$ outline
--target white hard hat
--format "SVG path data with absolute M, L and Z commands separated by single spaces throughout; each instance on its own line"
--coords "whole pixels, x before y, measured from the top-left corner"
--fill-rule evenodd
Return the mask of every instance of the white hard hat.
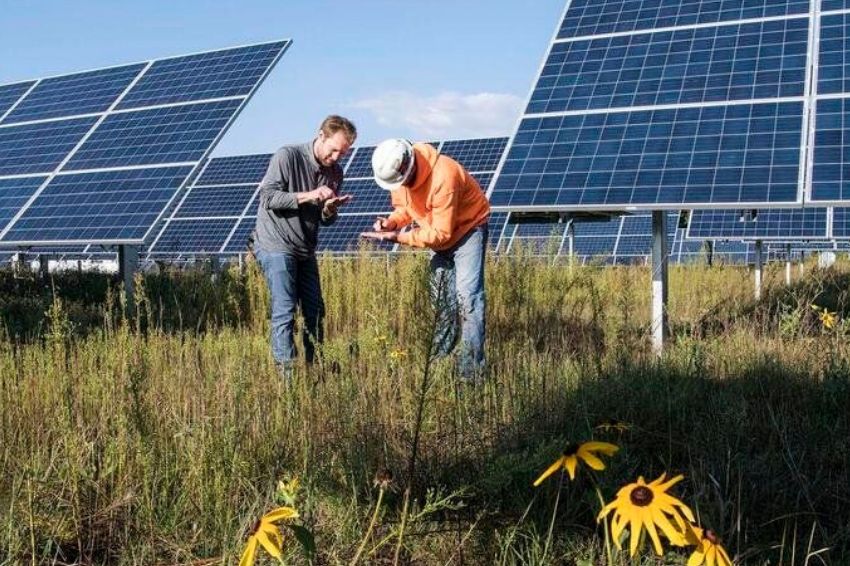
M 375 182 L 382 188 L 389 191 L 397 189 L 408 180 L 414 168 L 415 158 L 412 143 L 405 139 L 391 138 L 383 141 L 376 147 L 372 157 L 372 165 Z

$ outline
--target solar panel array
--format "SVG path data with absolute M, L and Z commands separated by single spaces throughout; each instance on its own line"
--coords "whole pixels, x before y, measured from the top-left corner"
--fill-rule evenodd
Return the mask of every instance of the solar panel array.
M 757 239 L 762 240 L 793 240 L 824 239 L 829 237 L 827 219 L 829 211 L 825 208 L 806 208 L 804 209 L 758 209 L 754 211 L 718 210 L 696 210 L 692 212 L 688 228 L 688 237 L 701 240 Z
M 266 170 L 271 154 L 212 158 L 175 209 L 149 250 L 152 256 L 185 257 L 200 254 L 215 254 L 234 255 L 245 251 L 247 239 L 256 222 L 257 188 Z M 371 159 L 375 146 L 355 147 L 341 163 L 345 174 L 342 192 L 353 196 L 352 201 L 341 208 L 338 220 L 332 225 L 321 229 L 317 251 L 353 252 L 363 248 L 365 243 L 358 234 L 370 229 L 377 215 L 386 215 L 391 209 L 389 194 L 376 185 L 372 177 Z M 462 163 L 486 190 L 507 142 L 507 137 L 429 142 L 441 151 Z M 386 251 L 396 248 L 392 243 L 369 243 L 369 247 Z M 507 215 L 501 214 L 490 221 L 503 223 L 491 229 L 498 234 Z
M 7 246 L 70 246 L 94 244 L 143 244 L 159 218 L 290 44 L 285 40 L 102 69 L 0 86 L 0 244 Z
M 502 210 L 616 210 L 715 207 L 736 208 L 801 204 L 806 159 L 805 142 L 809 113 L 812 42 L 810 2 L 790 0 L 755 0 L 748 2 L 577 0 L 569 3 L 492 187 L 491 204 Z

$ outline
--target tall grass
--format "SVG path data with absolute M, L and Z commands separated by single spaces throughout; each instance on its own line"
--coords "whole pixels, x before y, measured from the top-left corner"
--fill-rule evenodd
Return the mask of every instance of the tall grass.
M 360 564 L 541 564 L 558 482 L 532 489 L 531 481 L 570 442 L 596 437 L 623 447 L 598 479 L 608 500 L 625 482 L 666 472 L 686 474 L 678 493 L 746 564 L 850 563 L 850 410 L 850 354 L 843 330 L 824 331 L 809 305 L 813 302 L 844 312 L 847 269 L 810 273 L 787 290 L 774 272 L 766 299 L 754 302 L 750 275 L 742 268 L 677 267 L 671 270 L 671 348 L 660 362 L 648 347 L 649 273 L 645 268 L 568 268 L 521 256 L 488 264 L 488 378 L 485 387 L 460 388 L 451 359 L 433 362 L 428 355 L 427 261 L 419 255 L 377 260 L 365 256 L 321 262 L 328 338 L 315 367 L 300 367 L 290 385 L 276 375 L 268 349 L 267 289 L 255 267 L 223 273 L 214 281 L 204 272 L 166 272 L 139 279 L 135 317 L 125 320 L 114 282 L 76 275 L 26 283 L 28 291 L 3 297 L 7 338 L 0 349 L 0 564 L 107 564 L 236 563 L 246 531 L 273 503 L 277 481 L 296 476 L 302 480 L 301 515 L 316 535 L 319 564 L 346 564 L 360 551 Z M 546 564 L 606 563 L 595 491 L 582 470 L 576 481 L 564 483 Z M 394 477 L 377 508 L 376 471 L 389 469 Z M 625 432 L 603 431 L 596 426 L 611 419 L 629 424 Z M 655 564 L 685 563 L 686 555 L 673 553 Z M 27 312 L 28 322 L 15 326 L 13 312 Z M 292 544 L 286 559 L 304 562 Z

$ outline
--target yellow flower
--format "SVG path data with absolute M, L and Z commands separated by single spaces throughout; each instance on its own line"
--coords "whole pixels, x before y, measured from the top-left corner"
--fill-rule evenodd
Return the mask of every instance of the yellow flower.
M 819 314 L 820 320 L 824 327 L 828 329 L 832 329 L 835 325 L 836 321 L 836 312 L 831 312 L 825 308 Z
M 620 449 L 615 445 L 608 443 L 591 441 L 580 444 L 572 444 L 567 447 L 559 458 L 537 478 L 533 485 L 538 486 L 548 477 L 563 467 L 568 473 L 572 481 L 575 477 L 575 473 L 579 460 L 583 460 L 589 467 L 595 470 L 600 471 L 605 469 L 605 465 L 596 453 L 601 453 L 610 457 Z
M 687 537 L 689 543 L 697 547 L 687 562 L 687 566 L 732 566 L 732 562 L 726 551 L 720 543 L 719 539 L 713 531 L 709 530 L 705 530 L 695 525 L 689 525 Z
M 618 491 L 616 499 L 607 505 L 600 511 L 597 520 L 602 521 L 613 509 L 614 513 L 611 522 L 611 537 L 620 550 L 620 536 L 628 524 L 630 532 L 630 556 L 634 556 L 638 547 L 644 527 L 652 540 L 655 551 L 658 555 L 664 554 L 657 530 L 658 528 L 673 545 L 684 546 L 686 542 L 684 533 L 687 527 L 686 519 L 693 523 L 694 516 L 691 510 L 678 499 L 666 493 L 667 489 L 682 480 L 684 476 L 679 475 L 664 483 L 665 473 L 658 478 L 647 485 L 643 477 L 639 477 L 637 482 L 626 485 Z
M 295 506 L 300 485 L 300 481 L 297 477 L 293 477 L 287 481 L 280 480 L 277 485 L 277 489 L 276 494 L 278 501 L 290 506 Z
M 390 354 L 391 359 L 398 360 L 402 359 L 407 357 L 407 353 L 406 350 L 400 349 L 394 349 Z
M 283 536 L 279 529 L 274 523 L 284 520 L 298 518 L 298 513 L 292 507 L 279 507 L 263 516 L 254 527 L 239 562 L 239 566 L 253 566 L 259 544 L 273 557 L 279 559 L 282 555 Z

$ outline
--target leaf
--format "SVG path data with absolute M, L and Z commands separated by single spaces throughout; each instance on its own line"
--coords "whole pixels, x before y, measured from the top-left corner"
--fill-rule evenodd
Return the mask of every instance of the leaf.
M 316 547 L 313 533 L 304 526 L 287 524 L 285 526 L 291 531 L 296 539 L 301 545 L 306 558 L 311 561 L 314 559 L 316 552 Z

